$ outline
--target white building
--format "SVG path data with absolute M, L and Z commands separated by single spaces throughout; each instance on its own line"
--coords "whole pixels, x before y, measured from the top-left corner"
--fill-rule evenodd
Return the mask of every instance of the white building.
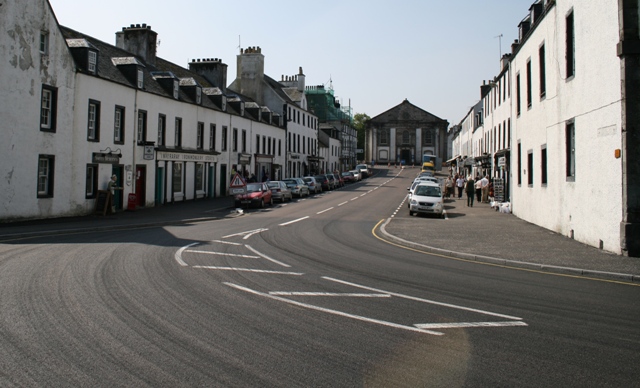
M 490 90 L 484 93 L 480 103 L 484 119 L 482 136 L 474 135 L 472 151 L 476 158 L 491 160 L 485 166 L 478 165 L 483 171 L 490 165 L 491 176 L 496 180 L 506 179 L 513 213 L 520 218 L 582 242 L 611 252 L 640 257 L 640 137 L 637 133 L 640 129 L 640 64 L 639 5 L 637 0 L 621 0 L 617 2 L 588 2 L 576 0 L 538 0 L 532 4 L 527 15 L 519 24 L 519 39 L 512 46 L 512 53 L 500 74 L 489 84 Z M 467 140 L 469 114 L 454 131 L 453 152 L 461 155 L 468 151 Z

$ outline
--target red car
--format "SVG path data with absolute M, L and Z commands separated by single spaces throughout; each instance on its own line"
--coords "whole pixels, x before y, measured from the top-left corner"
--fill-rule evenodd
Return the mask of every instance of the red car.
M 356 179 L 353 173 L 349 171 L 345 172 L 342 172 L 341 175 L 344 182 L 345 183 L 352 183 L 356 181 Z
M 235 208 L 246 207 L 258 207 L 263 208 L 266 204 L 273 205 L 272 193 L 266 183 L 248 183 L 246 186 L 246 194 L 239 194 L 235 196 Z

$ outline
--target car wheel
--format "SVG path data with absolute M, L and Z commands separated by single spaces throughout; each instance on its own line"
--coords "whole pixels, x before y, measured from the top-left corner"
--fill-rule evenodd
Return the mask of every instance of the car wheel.
M 270 206 L 273 206 L 274 203 L 273 198 L 274 197 L 271 197 L 270 202 Z
M 409 211 L 409 215 L 412 216 L 413 216 L 414 212 L 413 211 Z
M 259 206 L 260 208 L 264 208 L 264 199 L 261 199 Z

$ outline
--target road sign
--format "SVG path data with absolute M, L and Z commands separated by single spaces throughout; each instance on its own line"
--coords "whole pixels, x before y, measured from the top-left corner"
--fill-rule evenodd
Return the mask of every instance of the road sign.
M 246 184 L 244 180 L 239 173 L 236 173 L 232 179 L 231 181 L 230 188 L 243 188 L 247 185 Z

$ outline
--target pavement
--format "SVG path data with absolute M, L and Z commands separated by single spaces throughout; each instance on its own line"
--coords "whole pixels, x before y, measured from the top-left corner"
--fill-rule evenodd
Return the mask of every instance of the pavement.
M 423 216 L 406 217 L 396 214 L 381 225 L 380 232 L 386 238 L 402 245 L 462 259 L 548 272 L 637 283 L 640 285 L 640 259 L 613 254 L 584 244 L 522 220 L 510 214 L 499 213 L 487 203 L 474 203 L 473 207 L 466 207 L 466 197 L 461 199 L 445 199 L 445 207 L 447 216 L 445 220 L 435 219 Z M 119 212 L 103 216 L 95 215 L 4 223 L 0 223 L 0 244 L 30 237 L 88 230 L 113 230 L 131 227 L 157 226 L 192 223 L 239 216 L 234 209 L 233 199 L 229 197 L 219 197 L 164 205 L 158 207 Z M 405 203 L 398 213 L 407 210 Z

